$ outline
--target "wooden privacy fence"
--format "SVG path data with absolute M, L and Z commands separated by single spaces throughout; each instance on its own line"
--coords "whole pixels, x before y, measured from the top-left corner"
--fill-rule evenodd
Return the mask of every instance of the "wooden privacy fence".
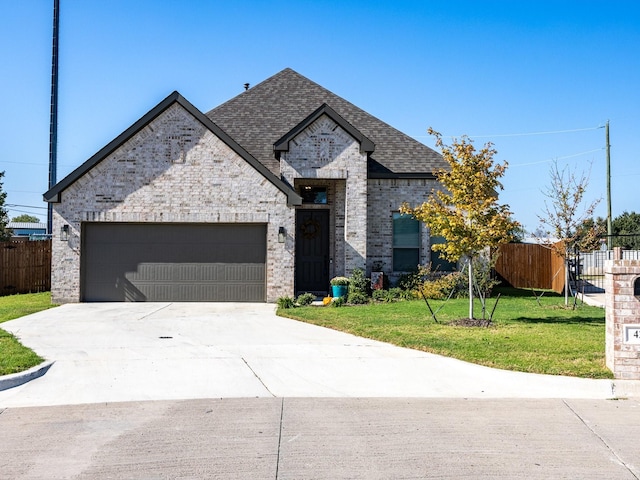
M 23 293 L 50 291 L 51 285 L 51 240 L 37 241 L 0 242 L 0 296 Z
M 539 244 L 511 243 L 500 246 L 499 250 L 500 254 L 496 262 L 495 271 L 501 278 L 513 287 L 520 288 L 551 289 L 559 294 L 564 290 L 564 260 L 549 248 Z

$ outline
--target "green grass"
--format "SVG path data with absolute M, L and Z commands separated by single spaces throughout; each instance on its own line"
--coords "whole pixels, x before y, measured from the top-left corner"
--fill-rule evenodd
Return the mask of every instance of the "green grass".
M 0 328 L 0 375 L 12 374 L 26 370 L 41 363 L 43 359 L 30 349 L 24 346 L 11 334 Z M 49 291 L 42 293 L 15 295 L 0 297 L 0 323 L 53 307 Z
M 424 301 L 418 300 L 386 304 L 374 304 L 338 308 L 326 307 L 305 307 L 277 311 L 279 315 L 397 345 L 439 354 L 491 367 L 526 372 L 594 378 L 613 378 L 612 372 L 605 367 L 605 309 L 578 304 L 575 310 L 565 309 L 561 296 L 547 292 L 540 300 L 540 306 L 531 292 L 512 289 L 502 289 L 502 294 L 490 328 L 454 326 L 448 323 L 468 316 L 468 299 L 453 299 L 446 303 L 437 315 L 439 323 L 435 323 Z M 435 310 L 443 305 L 443 301 L 430 300 L 431 307 Z M 475 317 L 481 316 L 480 303 L 476 301 Z M 487 301 L 489 312 L 495 301 L 493 297 Z

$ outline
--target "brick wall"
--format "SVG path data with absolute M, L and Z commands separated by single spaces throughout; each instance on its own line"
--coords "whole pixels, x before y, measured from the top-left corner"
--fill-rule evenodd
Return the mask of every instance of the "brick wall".
M 359 143 L 328 117 L 323 115 L 289 142 L 289 150 L 281 155 L 281 174 L 289 184 L 294 185 L 301 179 L 324 180 L 313 183 L 331 186 L 333 195 L 330 199 L 333 203 L 330 210 L 333 220 L 331 236 L 333 240 L 334 261 L 332 267 L 332 275 L 350 275 L 354 268 L 366 268 L 367 246 L 367 160 L 365 153 L 361 153 Z
M 278 229 L 282 225 L 290 232 L 294 232 L 295 210 L 287 205 L 285 195 L 179 105 L 174 104 L 137 134 L 62 193 L 61 203 L 54 204 L 54 215 L 52 265 L 52 296 L 54 303 L 76 302 L 80 300 L 80 274 L 81 226 L 83 222 L 127 222 L 226 223 L 231 222 L 254 223 L 267 223 L 267 301 L 274 301 L 280 296 L 293 294 L 294 239 L 290 234 L 284 244 L 277 243 Z M 59 241 L 60 227 L 65 224 L 70 225 L 70 237 L 67 242 Z
M 439 186 L 437 180 L 417 179 L 370 179 L 368 183 L 368 248 L 367 269 L 369 273 L 376 263 L 382 263 L 384 272 L 394 281 L 401 273 L 392 271 L 393 265 L 393 213 L 398 211 L 403 202 L 407 202 L 411 206 L 416 206 L 426 201 L 431 194 L 433 189 Z M 421 223 L 420 263 L 424 265 L 430 262 L 431 248 L 429 230 Z
M 634 296 L 634 282 L 640 278 L 640 260 L 613 260 L 605 262 L 606 320 L 606 359 L 607 367 L 613 371 L 616 378 L 640 380 L 640 344 L 625 340 L 625 325 L 640 325 L 640 300 Z

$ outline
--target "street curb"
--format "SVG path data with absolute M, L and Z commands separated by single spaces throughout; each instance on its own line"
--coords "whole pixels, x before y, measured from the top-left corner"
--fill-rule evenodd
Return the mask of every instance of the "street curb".
M 634 380 L 620 380 L 616 379 L 611 381 L 611 385 L 612 393 L 613 398 L 640 398 L 640 381 Z
M 0 391 L 6 390 L 18 386 L 22 385 L 32 380 L 40 377 L 44 375 L 55 362 L 53 361 L 46 361 L 25 371 L 13 374 L 2 376 L 0 376 Z

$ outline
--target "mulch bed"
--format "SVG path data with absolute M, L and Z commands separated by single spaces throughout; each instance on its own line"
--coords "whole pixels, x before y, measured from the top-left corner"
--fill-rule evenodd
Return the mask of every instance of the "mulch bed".
M 454 320 L 449 324 L 454 326 L 473 327 L 488 327 L 492 325 L 491 321 L 484 319 L 476 319 L 463 318 Z

